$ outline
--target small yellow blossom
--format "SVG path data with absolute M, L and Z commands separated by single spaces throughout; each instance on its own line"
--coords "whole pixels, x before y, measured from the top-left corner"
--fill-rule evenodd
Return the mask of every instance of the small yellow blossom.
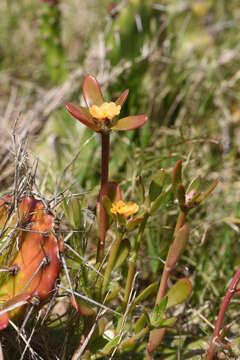
M 126 218 L 134 214 L 139 210 L 139 206 L 135 203 L 125 203 L 121 200 L 120 200 L 117 202 L 112 204 L 111 210 L 110 210 L 112 214 L 117 215 L 121 215 Z
M 104 102 L 101 106 L 93 105 L 89 108 L 89 111 L 92 116 L 93 117 L 101 121 L 107 119 L 111 120 L 120 113 L 121 107 L 120 105 L 117 105 L 113 102 L 108 102 L 110 103 Z
M 203 0 L 197 0 L 199 1 L 195 1 L 191 6 L 191 8 L 194 14 L 200 17 L 203 17 L 207 15 L 209 10 L 209 4 L 207 4 L 207 2 Z

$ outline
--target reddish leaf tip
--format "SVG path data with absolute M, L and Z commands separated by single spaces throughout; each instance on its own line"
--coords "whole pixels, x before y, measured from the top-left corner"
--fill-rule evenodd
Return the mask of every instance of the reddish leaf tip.
M 124 104 L 129 94 L 129 89 L 126 89 L 126 90 L 122 92 L 115 102 L 116 104 L 121 106 L 121 108 Z
M 89 74 L 87 74 L 84 79 L 82 89 L 84 99 L 88 107 L 95 105 L 100 106 L 104 101 L 101 90 L 100 86 L 97 80 L 93 75 Z
M 95 131 L 98 131 L 99 129 L 97 125 L 94 122 L 91 116 L 88 112 L 88 109 L 72 104 L 68 102 L 65 106 L 67 110 L 71 115 L 82 123 L 86 126 L 90 128 Z
M 146 115 L 142 114 L 140 115 L 130 116 L 123 118 L 119 119 L 116 124 L 112 127 L 113 130 L 120 131 L 133 130 L 141 127 L 147 122 L 148 118 Z

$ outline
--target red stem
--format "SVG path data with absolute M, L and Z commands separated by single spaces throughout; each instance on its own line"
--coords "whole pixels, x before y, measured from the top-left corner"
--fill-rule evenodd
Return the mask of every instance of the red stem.
M 213 359 L 214 354 L 215 350 L 215 346 L 220 337 L 220 333 L 225 314 L 227 310 L 230 301 L 232 297 L 236 292 L 236 288 L 238 283 L 240 279 L 240 267 L 239 267 L 232 280 L 229 286 L 221 305 L 215 327 L 211 343 L 207 353 L 206 360 L 210 360 Z
M 106 133 L 102 132 L 101 135 L 102 146 L 101 167 L 101 186 L 99 199 L 100 205 L 100 235 L 98 247 L 98 252 L 97 259 L 100 263 L 101 262 L 104 256 L 104 249 L 106 233 L 107 217 L 107 215 L 104 207 L 103 200 L 104 196 L 107 195 L 108 180 L 109 164 L 109 152 L 110 138 L 109 133 Z
M 160 303 L 163 298 L 165 294 L 169 277 L 170 271 L 170 269 L 166 267 L 165 266 L 163 272 L 160 285 L 157 296 L 156 300 L 156 304 L 160 304 Z
M 147 347 L 147 349 L 146 360 L 152 360 L 152 356 L 153 348 L 155 349 L 158 345 L 159 346 L 165 334 L 166 329 L 164 328 L 160 328 L 162 329 L 156 329 L 150 332 L 149 341 Z M 172 270 L 172 268 L 167 268 L 169 267 L 164 266 L 163 272 L 155 304 L 160 304 L 161 301 L 165 295 L 167 287 L 169 276 Z M 179 214 L 175 227 L 173 236 L 173 240 L 179 230 L 185 223 L 186 218 L 186 214 L 181 211 Z M 153 341 L 154 345 L 152 346 Z

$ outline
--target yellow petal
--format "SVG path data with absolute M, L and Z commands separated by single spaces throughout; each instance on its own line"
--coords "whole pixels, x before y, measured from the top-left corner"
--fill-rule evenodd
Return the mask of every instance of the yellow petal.
M 125 203 L 121 200 L 116 203 L 114 203 L 112 204 L 111 213 L 115 215 L 119 214 L 120 215 L 124 217 L 128 217 L 134 214 L 139 210 L 139 206 L 135 203 Z
M 96 119 L 101 121 L 106 119 L 111 120 L 120 113 L 121 107 L 120 105 L 117 105 L 113 102 L 106 103 L 106 102 L 101 105 L 102 106 L 92 105 L 89 109 L 89 111 L 92 116 Z

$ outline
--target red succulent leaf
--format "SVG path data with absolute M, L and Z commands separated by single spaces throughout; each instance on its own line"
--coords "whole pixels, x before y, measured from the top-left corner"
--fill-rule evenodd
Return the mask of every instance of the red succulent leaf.
M 70 103 L 68 103 L 67 102 L 66 107 L 70 114 L 82 123 L 88 127 L 95 131 L 98 131 L 99 129 L 98 125 L 96 124 L 90 114 L 89 114 L 88 110 L 80 106 L 74 105 Z
M 0 300 L 3 310 L 0 310 L 0 330 L 7 326 L 7 317 L 4 311 L 8 312 L 8 316 L 12 317 L 22 313 L 28 300 L 34 296 L 38 297 L 40 301 L 44 300 L 50 295 L 53 290 L 61 268 L 60 259 L 60 254 L 63 250 L 54 234 L 54 216 L 50 211 L 46 210 L 43 202 L 32 197 L 24 196 L 19 205 L 20 220 L 24 219 L 24 221 L 28 228 L 19 232 L 20 248 L 14 259 L 8 266 L 16 270 L 0 288 Z
M 17 266 L 20 270 L 13 279 L 15 291 L 19 293 L 24 289 L 24 292 L 29 294 L 38 296 L 42 300 L 48 296 L 52 290 L 60 270 L 59 255 L 59 249 L 57 240 L 52 231 L 53 221 L 53 214 L 45 212 L 44 206 L 41 201 L 37 201 L 32 218 L 33 225 L 31 231 L 23 232 L 22 237 L 22 245 L 19 252 L 14 260 L 13 265 Z M 44 262 L 45 256 L 49 261 L 49 263 L 39 269 L 41 263 Z M 34 278 L 31 277 L 35 274 Z
M 86 103 L 88 107 L 92 106 L 93 105 L 101 106 L 101 105 L 104 101 L 100 87 L 98 82 L 95 77 L 89 74 L 85 77 L 83 84 L 82 91 L 83 89 L 83 96 Z
M 127 89 L 117 98 L 116 102 L 115 100 L 116 105 L 120 105 L 122 107 L 125 102 L 127 98 L 129 93 L 129 89 Z
M 30 196 L 24 196 L 21 200 L 18 207 L 18 212 L 17 216 L 19 216 L 19 220 L 22 222 L 26 222 L 30 221 L 31 216 L 37 203 L 37 200 Z
M 133 130 L 138 128 L 144 125 L 148 119 L 146 115 L 137 115 L 135 116 L 129 116 L 121 119 L 117 121 L 117 123 L 110 129 L 118 131 Z

